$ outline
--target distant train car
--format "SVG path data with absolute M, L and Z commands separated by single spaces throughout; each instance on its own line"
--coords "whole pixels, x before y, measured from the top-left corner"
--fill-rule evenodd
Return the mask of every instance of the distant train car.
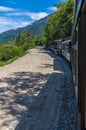
M 61 44 L 62 40 L 60 39 L 58 40 L 54 40 L 51 44 L 51 50 L 54 54 L 61 55 Z
M 70 62 L 71 58 L 70 60 L 70 55 L 71 43 L 71 38 L 69 38 L 62 41 L 62 56 L 67 60 Z

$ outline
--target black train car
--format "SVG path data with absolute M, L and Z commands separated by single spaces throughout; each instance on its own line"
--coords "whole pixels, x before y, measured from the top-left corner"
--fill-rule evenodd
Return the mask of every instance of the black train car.
M 86 0 L 75 0 L 75 6 L 74 19 L 74 23 L 72 31 L 72 39 L 71 56 L 72 67 L 73 69 L 74 77 L 76 89 L 76 94 L 77 102 L 79 110 L 79 112 L 76 112 L 80 114 L 77 114 L 77 121 L 81 118 L 81 128 L 86 129 L 86 58 L 85 60 L 86 56 Z M 78 123 L 77 127 L 78 126 L 80 122 L 77 122 Z

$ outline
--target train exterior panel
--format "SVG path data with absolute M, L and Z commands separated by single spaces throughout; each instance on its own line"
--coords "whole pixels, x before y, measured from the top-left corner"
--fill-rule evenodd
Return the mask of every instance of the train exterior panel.
M 72 35 L 71 38 L 72 36 L 71 52 L 71 60 L 74 76 L 75 86 L 77 86 L 76 92 L 77 98 L 77 103 L 79 110 L 79 111 L 81 118 L 81 127 L 82 129 L 86 129 L 86 63 L 85 59 L 86 53 L 86 0 L 75 0 L 75 7 L 74 18 L 74 22 L 72 31 Z M 78 122 L 78 117 L 79 117 L 77 113 L 77 120 Z M 78 123 L 79 125 L 79 122 Z
M 62 50 L 62 56 L 70 62 L 70 53 L 66 52 L 68 51 Z
M 72 39 L 68 38 L 62 41 L 62 56 L 70 62 L 70 54 L 71 44 L 71 40 Z

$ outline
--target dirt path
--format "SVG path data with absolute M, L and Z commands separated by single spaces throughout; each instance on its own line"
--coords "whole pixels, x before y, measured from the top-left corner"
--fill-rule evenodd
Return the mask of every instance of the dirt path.
M 25 111 L 29 109 L 30 106 L 34 99 L 38 94 L 43 87 L 43 86 L 46 82 L 47 81 L 49 76 L 53 71 L 53 57 L 51 57 L 43 50 L 34 49 L 29 52 L 31 53 L 26 54 L 24 57 L 20 58 L 12 63 L 12 64 L 4 66 L 5 67 L 0 67 L 0 130 L 14 130 L 22 116 Z

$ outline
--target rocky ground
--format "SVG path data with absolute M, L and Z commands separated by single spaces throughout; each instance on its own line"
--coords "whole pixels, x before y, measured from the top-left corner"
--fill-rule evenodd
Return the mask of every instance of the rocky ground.
M 76 130 L 76 121 L 75 110 L 76 112 L 75 98 L 74 87 L 73 83 L 72 74 L 69 65 L 61 58 L 52 54 L 48 51 L 40 49 L 33 49 L 23 57 L 20 58 L 12 63 L 12 64 L 4 66 L 5 67 L 0 67 L 0 130 Z

